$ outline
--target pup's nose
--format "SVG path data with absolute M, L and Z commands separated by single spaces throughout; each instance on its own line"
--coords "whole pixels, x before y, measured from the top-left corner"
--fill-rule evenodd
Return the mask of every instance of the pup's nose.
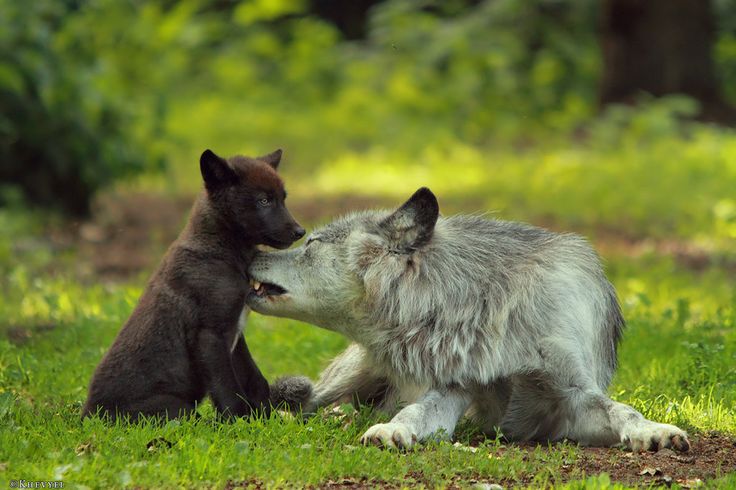
M 295 241 L 301 238 L 305 235 L 305 231 L 301 226 L 297 226 L 293 231 L 292 233 Z

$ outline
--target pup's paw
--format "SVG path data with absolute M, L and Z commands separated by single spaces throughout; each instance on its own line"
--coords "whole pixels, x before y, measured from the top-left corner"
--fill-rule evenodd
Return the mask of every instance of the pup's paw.
M 377 424 L 368 429 L 361 438 L 361 443 L 367 445 L 375 445 L 388 448 L 410 449 L 417 441 L 417 437 L 408 426 L 402 423 L 386 423 L 384 424 Z
M 686 432 L 673 425 L 658 423 L 646 420 L 631 430 L 622 438 L 622 442 L 630 449 L 634 452 L 638 452 L 650 450 L 656 451 L 665 448 L 672 448 L 679 451 L 685 452 L 689 450 L 690 446 Z
M 293 412 L 301 410 L 309 405 L 313 396 L 313 386 L 309 378 L 302 376 L 288 376 L 276 379 L 272 384 L 270 388 L 270 401 L 273 406 L 283 408 Z

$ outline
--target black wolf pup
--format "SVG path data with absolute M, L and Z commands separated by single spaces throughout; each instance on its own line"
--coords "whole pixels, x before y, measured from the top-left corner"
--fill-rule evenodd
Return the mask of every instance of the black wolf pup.
M 268 383 L 253 360 L 239 326 L 246 296 L 247 270 L 258 243 L 284 250 L 306 233 L 291 216 L 284 204 L 286 196 L 283 183 L 276 171 L 281 158 L 281 149 L 259 158 L 237 156 L 226 160 L 207 150 L 201 155 L 200 163 L 205 189 L 195 202 L 187 225 L 178 238 L 170 247 L 141 297 L 137 306 L 97 368 L 90 383 L 88 399 L 83 409 L 83 417 L 99 413 L 110 417 L 130 416 L 134 421 L 139 415 L 174 417 L 194 411 L 197 403 L 209 394 L 219 414 L 226 416 L 249 416 L 253 410 L 268 409 L 270 391 Z

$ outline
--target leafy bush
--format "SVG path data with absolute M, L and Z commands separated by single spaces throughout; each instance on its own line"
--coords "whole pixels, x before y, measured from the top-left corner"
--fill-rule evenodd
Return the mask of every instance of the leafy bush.
M 335 26 L 310 15 L 287 15 L 266 19 L 253 13 L 256 3 L 242 2 L 234 10 L 227 25 L 228 39 L 215 45 L 186 84 L 171 85 L 178 94 L 168 128 L 181 141 L 222 141 L 224 146 L 289 143 L 291 151 L 302 156 L 305 168 L 346 150 L 359 151 L 377 144 L 409 150 L 421 150 L 428 141 L 488 145 L 499 141 L 522 140 L 575 128 L 595 113 L 595 90 L 599 55 L 594 31 L 595 5 L 588 2 L 535 2 L 505 0 L 483 2 L 450 15 L 441 11 L 442 2 L 385 1 L 371 9 L 368 38 L 360 42 L 344 42 Z
M 708 249 L 715 248 L 732 254 L 736 240 L 736 136 L 731 130 L 682 121 L 682 115 L 695 112 L 692 100 L 677 97 L 649 101 L 638 108 L 614 107 L 588 126 L 586 137 L 574 143 L 565 138 L 514 150 L 504 145 L 491 149 L 456 142 L 449 144 L 428 141 L 421 152 L 409 152 L 377 146 L 368 151 L 343 153 L 312 174 L 308 180 L 290 183 L 293 192 L 303 196 L 330 193 L 349 193 L 355 195 L 385 195 L 400 200 L 424 184 L 429 186 L 450 204 L 455 200 L 472 198 L 476 209 L 496 210 L 500 217 L 548 223 L 566 229 L 582 229 L 589 233 L 604 229 L 635 238 L 687 238 L 698 242 Z
M 51 208 L 78 215 L 87 213 L 95 191 L 120 177 L 133 174 L 151 167 L 144 164 L 146 152 L 135 147 L 126 126 L 129 120 L 127 110 L 120 101 L 97 89 L 91 81 L 91 72 L 98 68 L 78 59 L 76 50 L 60 45 L 65 33 L 65 17 L 75 6 L 54 1 L 15 2 L 11 0 L 1 0 L 0 5 L 0 161 L 0 203 L 18 199 L 20 192 L 29 204 Z
M 497 191 L 515 203 L 555 210 L 570 200 L 567 188 L 561 201 L 552 195 L 566 176 L 580 179 L 583 175 L 565 169 L 587 169 L 598 182 L 606 176 L 597 169 L 639 165 L 648 148 L 681 144 L 679 129 L 666 129 L 672 120 L 645 109 L 629 131 L 616 130 L 615 115 L 597 123 L 596 91 L 600 60 L 596 34 L 597 2 L 505 0 L 458 2 L 387 0 L 371 8 L 366 40 L 345 41 L 335 26 L 311 14 L 307 1 L 130 0 L 58 1 L 42 0 L 25 5 L 11 0 L 0 0 L 0 134 L 1 182 L 20 183 L 36 202 L 72 201 L 66 208 L 84 209 L 91 193 L 118 177 L 132 174 L 165 156 L 172 169 L 166 184 L 181 191 L 200 187 L 195 158 L 207 146 L 224 153 L 258 153 L 284 146 L 288 160 L 285 171 L 313 175 L 316 168 L 329 177 L 336 163 L 355 162 L 347 181 L 384 169 L 393 174 L 427 175 L 429 166 L 443 166 L 460 154 L 479 178 L 464 187 Z M 734 91 L 734 15 L 728 15 L 727 1 L 718 0 L 716 5 L 720 27 L 715 57 L 726 89 Z M 720 195 L 722 203 L 709 203 L 707 217 L 716 205 L 720 233 L 731 233 L 733 222 L 732 199 Z M 659 132 L 640 134 L 638 149 L 619 149 L 616 138 L 635 133 L 636 124 L 664 125 Z M 451 164 L 433 175 L 454 176 L 446 182 L 468 181 L 467 172 L 458 178 Z M 607 165 L 576 166 L 565 158 L 605 160 Z M 539 191 L 551 199 L 551 206 L 534 194 L 528 176 L 537 175 Z M 514 179 L 509 188 L 495 189 L 503 173 Z M 564 212 L 586 211 L 575 201 Z M 713 138 L 731 140 L 717 129 Z M 550 185 L 542 180 L 549 174 L 556 178 Z M 647 163 L 659 165 L 660 154 Z M 672 162 L 674 172 L 687 173 Z M 587 141 L 576 136 L 592 133 Z M 619 153 L 608 158 L 602 152 Z

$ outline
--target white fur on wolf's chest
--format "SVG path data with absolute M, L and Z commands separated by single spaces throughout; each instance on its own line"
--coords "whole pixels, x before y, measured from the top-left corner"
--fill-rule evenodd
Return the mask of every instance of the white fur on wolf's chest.
M 245 306 L 242 311 L 239 318 L 237 323 L 237 327 L 231 346 L 231 352 L 233 352 L 237 344 L 237 342 L 240 336 L 243 335 L 247 321 L 248 316 L 251 311 L 249 307 Z

